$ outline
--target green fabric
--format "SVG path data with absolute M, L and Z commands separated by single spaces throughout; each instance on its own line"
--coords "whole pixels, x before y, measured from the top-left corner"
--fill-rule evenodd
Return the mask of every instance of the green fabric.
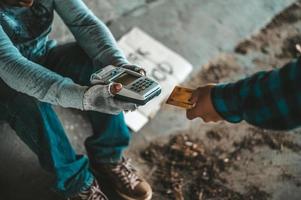
M 237 123 L 243 120 L 247 121 L 249 123 L 262 128 L 270 129 L 283 130 L 291 129 L 301 126 L 301 120 L 301 63 L 300 58 L 287 64 L 281 68 L 265 72 L 259 72 L 250 77 L 238 81 L 238 82 L 226 84 L 221 84 L 215 87 L 212 91 L 212 99 L 215 107 L 222 117 L 232 123 Z
M 95 163 L 111 163 L 117 162 L 121 159 L 124 150 L 128 147 L 131 136 L 124 120 L 123 114 L 113 115 L 90 111 L 85 111 L 87 114 L 93 129 L 93 134 L 87 137 L 86 141 L 77 141 L 83 143 L 89 156 L 89 160 L 86 156 L 76 154 L 69 141 L 61 124 L 59 119 L 49 103 L 42 102 L 30 96 L 17 92 L 10 88 L 0 81 L 0 119 L 8 121 L 11 126 L 19 136 L 31 149 L 38 156 L 41 166 L 56 178 L 55 189 L 63 195 L 67 197 L 75 195 L 92 183 L 93 176 L 89 169 L 89 161 Z M 68 76 L 78 84 L 87 84 L 91 73 L 95 70 L 91 60 L 77 44 L 73 43 L 53 48 L 47 55 L 41 64 L 50 70 L 64 76 Z

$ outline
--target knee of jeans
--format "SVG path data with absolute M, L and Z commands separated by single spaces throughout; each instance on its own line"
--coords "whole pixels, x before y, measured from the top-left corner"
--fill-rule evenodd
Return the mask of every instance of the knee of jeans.
M 125 122 L 124 117 L 122 113 L 118 115 L 110 115 L 108 114 L 95 112 L 93 111 L 94 112 L 89 112 L 89 118 L 92 125 L 93 131 L 94 133 L 91 139 L 102 138 L 118 139 L 118 141 L 122 141 L 123 142 L 132 140 L 131 139 L 131 134 Z
M 15 96 L 9 104 L 9 109 L 11 114 L 14 115 L 21 115 L 31 117 L 37 116 L 35 115 L 38 114 L 40 115 L 42 110 L 48 109 L 52 109 L 51 106 L 51 104 L 44 102 L 42 102 L 33 97 L 23 94 L 20 93 Z
M 87 54 L 76 42 L 60 45 L 54 48 L 47 54 L 47 58 L 44 65 L 45 65 L 52 70 L 62 75 L 71 77 L 75 82 L 85 85 L 90 85 L 90 77 L 94 70 L 95 66 L 91 58 Z M 59 66 L 64 66 L 61 68 L 57 67 Z
M 129 145 L 131 140 L 132 139 L 131 134 L 128 130 L 127 132 L 123 134 L 123 138 L 126 143 L 127 141 L 127 145 Z

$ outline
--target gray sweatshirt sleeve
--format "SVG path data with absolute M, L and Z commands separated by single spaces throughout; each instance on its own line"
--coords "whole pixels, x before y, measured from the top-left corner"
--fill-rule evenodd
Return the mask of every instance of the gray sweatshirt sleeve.
M 83 97 L 86 87 L 75 84 L 71 79 L 63 77 L 25 58 L 21 54 L 11 41 L 4 31 L 0 25 L 0 78 L 9 86 L 13 89 L 20 92 L 36 98 L 41 101 L 50 103 L 55 105 L 59 105 L 65 107 L 70 107 L 79 109 L 83 109 Z
M 122 51 L 118 48 L 115 40 L 113 36 L 105 24 L 98 19 L 87 7 L 81 0 L 54 0 L 55 4 L 55 9 L 64 22 L 68 27 L 74 36 L 76 40 L 94 62 L 95 66 L 104 66 L 112 64 L 114 65 L 129 64 L 125 57 Z

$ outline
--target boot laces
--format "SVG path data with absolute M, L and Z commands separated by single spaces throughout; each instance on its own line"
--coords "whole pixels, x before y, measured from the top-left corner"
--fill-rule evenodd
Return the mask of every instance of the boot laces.
M 94 181 L 90 188 L 84 191 L 79 194 L 79 198 L 82 200 L 108 200 L 104 193 L 100 190 L 98 183 L 95 181 Z
M 127 188 L 133 190 L 141 181 L 138 176 L 136 172 L 137 172 L 131 164 L 130 161 L 132 160 L 128 159 L 124 159 L 124 157 L 121 162 L 117 164 L 113 169 L 112 167 L 112 172 L 116 174 L 125 186 Z

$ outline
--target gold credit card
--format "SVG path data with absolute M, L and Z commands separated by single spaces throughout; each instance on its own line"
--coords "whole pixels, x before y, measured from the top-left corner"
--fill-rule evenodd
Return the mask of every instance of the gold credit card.
M 167 102 L 165 103 L 172 105 L 180 107 L 187 109 L 189 109 L 193 107 L 193 105 L 190 101 L 190 100 L 192 96 L 193 90 L 191 89 L 186 88 L 182 87 L 176 86 L 167 100 Z

